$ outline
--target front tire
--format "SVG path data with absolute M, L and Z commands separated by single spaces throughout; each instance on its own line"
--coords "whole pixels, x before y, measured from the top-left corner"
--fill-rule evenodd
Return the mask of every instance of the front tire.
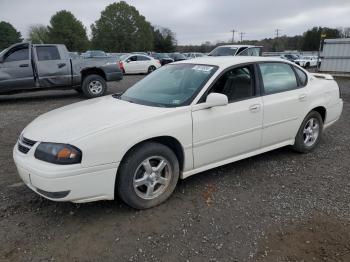
M 174 152 L 165 145 L 153 142 L 146 142 L 137 146 L 130 151 L 122 162 L 117 176 L 116 185 L 116 190 L 120 198 L 128 205 L 137 209 L 147 209 L 158 205 L 165 201 L 173 192 L 179 178 L 179 162 Z
M 98 75 L 93 74 L 85 77 L 82 84 L 82 90 L 84 94 L 87 98 L 93 98 L 102 96 L 106 93 L 107 89 L 107 85 L 105 79 Z
M 307 153 L 315 149 L 319 142 L 323 129 L 323 121 L 321 116 L 318 112 L 314 111 L 311 111 L 305 118 L 300 127 L 297 134 L 293 148 L 296 151 L 300 153 Z

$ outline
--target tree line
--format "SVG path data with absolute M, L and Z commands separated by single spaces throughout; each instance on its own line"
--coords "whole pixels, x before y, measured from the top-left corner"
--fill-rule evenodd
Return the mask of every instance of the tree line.
M 248 40 L 236 42 L 235 43 L 229 42 L 216 42 L 218 43 L 205 42 L 200 45 L 191 45 L 177 46 L 177 50 L 181 52 L 201 52 L 205 53 L 209 52 L 219 45 L 230 44 L 240 44 L 262 46 L 263 52 L 280 52 L 286 50 L 313 51 L 317 51 L 319 48 L 321 38 L 345 38 L 350 37 L 350 28 L 337 28 L 337 29 L 325 27 L 313 27 L 305 32 L 301 35 L 291 36 L 283 36 L 272 38 L 267 38 L 260 40 Z
M 176 43 L 176 36 L 169 28 L 156 28 L 142 16 L 136 8 L 123 1 L 117 3 L 113 3 L 107 6 L 101 13 L 100 18 L 91 25 L 91 39 L 88 38 L 87 31 L 82 22 L 75 17 L 72 13 L 66 10 L 62 10 L 58 12 L 51 17 L 49 25 L 32 25 L 29 29 L 29 36 L 27 40 L 37 44 L 46 43 L 65 44 L 70 51 L 84 52 L 89 49 L 96 49 L 103 50 L 107 52 L 122 52 L 145 51 L 170 52 L 175 51 Z M 23 41 L 21 34 L 9 23 L 2 21 L 0 24 L 0 51 L 12 44 Z
M 74 51 L 83 52 L 89 49 L 99 49 L 108 52 L 124 52 L 143 51 L 172 52 L 176 50 L 182 52 L 200 52 L 207 53 L 217 46 L 223 44 L 228 44 L 228 42 L 218 42 L 216 43 L 206 42 L 200 45 L 186 45 L 178 46 L 175 33 L 167 28 L 156 28 L 142 16 L 136 8 L 123 1 L 117 3 L 113 3 L 107 6 L 101 13 L 100 18 L 91 25 L 91 35 L 90 40 L 87 34 L 87 31 L 82 22 L 75 17 L 71 12 L 64 10 L 59 11 L 51 17 L 49 25 L 32 25 L 29 29 L 29 38 L 27 39 L 33 43 L 46 43 L 65 44 L 70 51 Z M 252 45 L 263 46 L 263 51 L 275 51 L 292 50 L 313 51 L 318 50 L 321 36 L 328 38 L 350 37 L 350 28 L 340 28 L 336 29 L 324 27 L 315 27 L 308 30 L 301 35 L 293 36 L 284 36 L 259 40 L 253 40 L 238 42 L 240 44 L 248 44 Z M 0 24 L 0 51 L 12 44 L 23 41 L 21 34 L 9 23 L 2 21 Z

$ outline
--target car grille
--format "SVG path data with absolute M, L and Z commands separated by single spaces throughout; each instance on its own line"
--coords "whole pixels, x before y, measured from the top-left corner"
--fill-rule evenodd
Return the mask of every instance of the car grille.
M 23 153 L 26 154 L 27 154 L 32 147 L 36 144 L 36 141 L 31 140 L 26 138 L 22 136 L 21 136 L 18 141 L 18 150 Z

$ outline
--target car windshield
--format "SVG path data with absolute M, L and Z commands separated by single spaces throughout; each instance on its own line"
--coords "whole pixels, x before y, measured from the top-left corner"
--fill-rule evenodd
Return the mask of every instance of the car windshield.
M 201 89 L 218 68 L 216 66 L 191 64 L 174 64 L 162 67 L 140 81 L 127 90 L 120 98 L 122 100 L 145 105 L 163 107 L 176 107 L 189 105 Z
M 214 49 L 209 55 L 210 56 L 234 56 L 236 54 L 237 48 L 233 47 L 218 47 Z
M 0 56 L 1 56 L 9 49 L 7 48 L 5 49 L 0 52 Z
M 156 53 L 158 54 L 154 54 L 155 59 L 156 58 L 161 58 L 159 59 L 164 58 L 170 58 L 167 54 L 161 53 Z
M 173 56 L 177 59 L 186 59 L 186 57 L 182 54 L 176 54 Z
M 121 55 L 119 58 L 119 60 L 123 61 L 131 55 L 129 54 L 124 54 L 126 55 Z

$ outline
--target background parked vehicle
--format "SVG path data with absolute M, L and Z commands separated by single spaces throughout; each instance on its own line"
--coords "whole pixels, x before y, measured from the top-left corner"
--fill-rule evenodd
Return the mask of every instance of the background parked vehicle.
M 188 59 L 191 59 L 206 56 L 202 53 L 194 52 L 190 53 L 186 53 L 188 54 L 186 55 Z
M 68 53 L 70 58 L 73 59 L 82 59 L 81 55 L 77 52 L 70 52 Z
M 85 58 L 105 58 L 109 56 L 103 51 L 99 50 L 89 50 L 84 53 L 82 53 L 82 57 Z
M 178 61 L 188 60 L 186 59 L 188 58 L 184 55 L 180 53 L 168 53 L 167 55 L 172 58 L 175 62 Z
M 239 56 L 237 55 L 244 56 L 261 56 L 261 51 L 262 47 L 261 46 L 243 45 L 222 45 L 224 46 L 219 46 L 217 47 L 208 54 L 208 56 Z
M 65 45 L 45 44 L 38 44 L 20 43 L 12 46 L 1 53 L 0 60 L 0 93 L 4 94 L 45 89 L 74 89 L 78 92 L 84 93 L 85 96 L 89 98 L 101 96 L 105 94 L 107 89 L 106 81 L 114 81 L 121 80 L 123 76 L 117 64 L 108 64 L 105 60 L 87 59 L 72 59 Z
M 286 60 L 287 60 L 291 62 L 294 62 L 301 57 L 297 56 L 299 55 L 293 54 L 283 54 L 279 57 Z
M 153 53 L 149 56 L 151 56 L 157 60 L 159 60 L 162 66 L 169 63 L 174 62 L 174 59 L 170 58 L 166 53 Z
M 123 73 L 128 74 L 150 73 L 161 67 L 161 65 L 160 61 L 155 59 L 152 57 L 146 55 L 134 54 L 128 54 L 120 57 L 119 66 Z
M 314 67 L 318 66 L 317 65 L 318 60 L 317 57 L 313 56 L 304 56 L 300 58 L 295 60 L 294 62 L 299 65 L 305 68 Z M 319 59 L 319 63 L 321 62 Z

